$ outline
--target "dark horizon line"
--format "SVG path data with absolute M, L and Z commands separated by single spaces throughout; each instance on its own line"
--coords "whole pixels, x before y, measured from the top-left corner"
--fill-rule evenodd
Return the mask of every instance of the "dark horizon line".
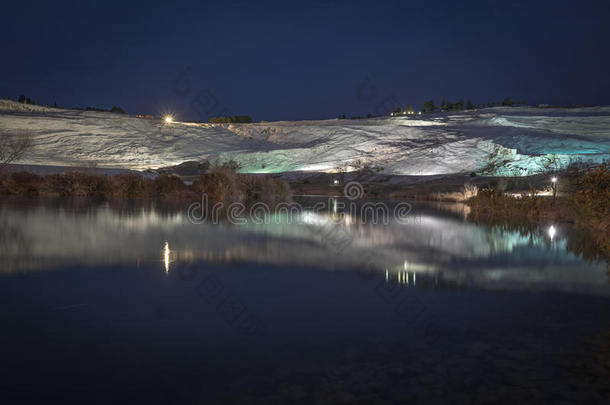
M 576 103 L 560 104 L 540 103 L 536 105 L 518 101 L 521 104 L 512 106 L 502 105 L 500 101 L 480 103 L 474 103 L 475 109 L 468 109 L 464 108 L 460 110 L 453 109 L 442 111 L 439 106 L 432 112 L 423 112 L 422 109 L 414 108 L 414 111 L 426 114 L 452 112 L 471 111 L 479 109 L 503 107 L 513 108 L 514 107 L 528 107 L 545 109 L 548 108 L 561 108 L 565 109 L 574 108 L 590 108 L 610 106 L 610 104 L 588 104 Z M 134 112 L 130 112 L 115 104 L 106 108 L 93 105 L 68 107 L 60 105 L 55 102 L 53 104 L 43 103 L 23 103 L 18 100 L 21 95 L 14 99 L 10 96 L 3 99 L 21 104 L 69 110 L 87 111 L 108 112 L 113 108 L 117 107 L 123 110 L 124 114 L 132 116 L 143 115 L 161 119 L 167 115 L 171 115 L 175 118 L 180 115 L 175 111 L 167 111 L 163 113 Z M 356 119 L 367 119 L 385 117 L 391 117 L 392 110 L 384 114 L 374 114 L 370 117 L 366 117 L 369 113 L 362 115 L 354 115 L 342 113 L 332 116 L 320 118 L 277 119 L 252 119 L 253 122 L 304 121 L 343 119 L 349 120 Z M 206 121 L 199 119 L 180 119 L 179 122 L 203 123 L 209 123 L 209 119 L 216 117 L 211 115 Z M 407 103 L 402 106 L 396 106 L 396 108 L 405 108 L 405 106 L 413 106 Z M 232 114 L 232 116 L 245 115 L 250 116 L 247 114 Z M 450 103 L 450 99 L 440 98 Z M 458 101 L 464 101 L 464 99 L 458 99 Z M 36 99 L 30 99 L 32 102 Z

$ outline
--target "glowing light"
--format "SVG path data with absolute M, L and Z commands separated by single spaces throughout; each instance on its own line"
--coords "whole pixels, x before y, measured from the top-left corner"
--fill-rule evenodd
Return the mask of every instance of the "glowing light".
M 554 183 L 558 182 L 557 181 L 557 178 L 556 177 L 552 177 L 551 181 Z
M 171 253 L 168 242 L 166 240 L 165 245 L 163 251 L 163 257 L 166 274 L 167 273 L 169 272 L 170 260 L 170 253 Z
M 333 179 L 333 184 L 339 184 L 339 180 L 335 179 L 334 181 Z
M 330 221 L 327 218 L 322 215 L 315 212 L 314 212 L 307 211 L 302 213 L 300 219 L 304 224 L 311 225 L 316 225 L 320 226 L 325 225 Z
M 170 115 L 166 115 L 164 118 L 164 122 L 167 124 L 171 124 L 174 120 L 172 116 Z
M 548 234 L 551 240 L 553 240 L 553 239 L 556 234 L 556 228 L 552 225 L 551 225 L 548 230 Z

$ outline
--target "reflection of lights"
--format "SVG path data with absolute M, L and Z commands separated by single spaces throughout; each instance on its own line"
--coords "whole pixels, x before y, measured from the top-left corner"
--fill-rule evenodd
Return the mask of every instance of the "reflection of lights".
M 355 224 L 355 220 L 347 213 L 343 213 L 343 215 L 345 223 L 346 226 L 350 226 L 351 224 Z
M 163 251 L 164 266 L 167 274 L 169 272 L 170 258 L 170 250 L 168 242 L 166 240 L 165 245 Z
M 386 267 L 385 272 L 385 282 L 391 282 L 394 280 L 395 284 L 410 286 L 416 286 L 416 272 L 403 271 L 399 270 L 392 274 L 391 275 L 389 271 Z M 419 266 L 420 267 L 425 268 L 425 265 Z
M 321 214 L 315 212 L 307 211 L 301 214 L 300 219 L 304 224 L 309 225 L 316 225 L 320 226 L 325 225 L 331 222 L 327 217 Z
M 552 225 L 551 225 L 548 230 L 548 233 L 551 240 L 553 240 L 553 239 L 556 234 L 556 228 Z
M 325 221 L 323 221 L 319 215 L 311 212 L 304 212 L 301 217 L 301 219 L 305 224 L 310 225 L 319 225 L 325 223 Z

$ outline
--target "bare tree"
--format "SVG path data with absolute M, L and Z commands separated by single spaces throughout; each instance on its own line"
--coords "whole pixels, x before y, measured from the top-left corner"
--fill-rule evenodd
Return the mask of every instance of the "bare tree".
M 13 162 L 23 157 L 23 156 L 32 145 L 32 140 L 30 134 L 25 132 L 17 134 L 10 134 L 2 132 L 4 133 L 0 133 L 0 172 Z

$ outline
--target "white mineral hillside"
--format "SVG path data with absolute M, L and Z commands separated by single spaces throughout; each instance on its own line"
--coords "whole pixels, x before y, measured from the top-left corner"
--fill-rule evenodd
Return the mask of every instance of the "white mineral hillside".
M 567 109 L 545 109 L 529 107 L 502 107 L 455 113 L 442 113 L 404 117 L 391 117 L 359 120 L 287 121 L 246 124 L 200 124 L 176 122 L 167 124 L 159 120 L 151 120 L 113 113 L 60 109 L 22 104 L 0 99 L 0 134 L 30 133 L 35 145 L 19 163 L 27 164 L 71 166 L 89 166 L 142 169 L 173 165 L 186 161 L 235 159 L 242 164 L 244 172 L 333 171 L 340 167 L 345 170 L 366 165 L 389 174 L 425 175 L 475 172 L 481 174 L 506 175 L 527 175 L 565 167 L 573 162 L 598 163 L 610 158 L 610 107 Z

